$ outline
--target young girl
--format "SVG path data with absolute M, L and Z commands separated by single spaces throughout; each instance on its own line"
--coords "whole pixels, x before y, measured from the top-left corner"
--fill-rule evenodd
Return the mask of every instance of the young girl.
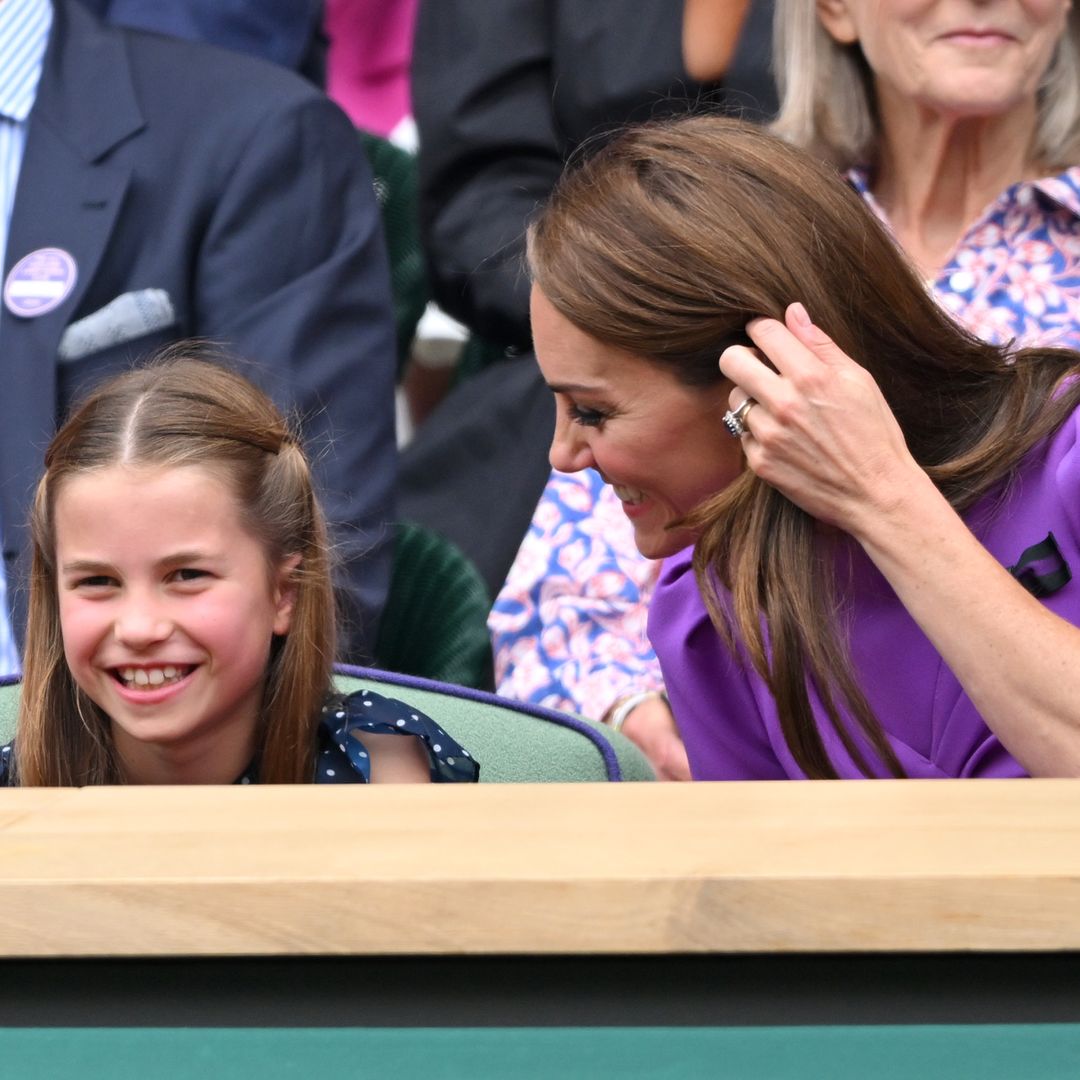
M 274 404 L 244 378 L 198 359 L 175 358 L 119 376 L 103 385 L 73 414 L 49 446 L 32 513 L 33 557 L 24 681 L 15 743 L 0 750 L 0 784 L 40 785 L 436 781 L 476 781 L 479 768 L 466 752 L 419 710 L 368 691 L 336 695 L 330 681 L 335 631 L 326 532 L 305 456 Z

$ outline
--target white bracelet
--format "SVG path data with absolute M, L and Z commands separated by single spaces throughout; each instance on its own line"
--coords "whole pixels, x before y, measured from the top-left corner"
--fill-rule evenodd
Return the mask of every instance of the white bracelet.
M 618 702 L 610 711 L 609 716 L 604 722 L 615 731 L 621 731 L 629 715 L 640 705 L 649 700 L 658 699 L 666 701 L 666 696 L 662 691 L 651 690 L 636 693 Z

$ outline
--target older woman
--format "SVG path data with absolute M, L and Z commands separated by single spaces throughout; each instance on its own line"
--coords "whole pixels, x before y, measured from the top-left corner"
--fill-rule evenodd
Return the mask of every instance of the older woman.
M 775 130 L 847 171 L 848 179 L 914 259 L 943 306 L 986 341 L 1080 345 L 1080 168 L 1080 17 L 1062 0 L 984 4 L 874 0 L 778 0 L 776 68 L 784 99 Z M 678 735 L 659 693 L 659 672 L 650 646 L 637 631 L 658 570 L 640 560 L 628 529 L 606 524 L 617 519 L 617 499 L 594 478 L 555 473 L 549 482 L 523 550 L 491 615 L 501 691 L 512 696 L 531 696 L 616 717 L 668 776 L 686 776 Z M 569 569 L 566 554 L 584 549 L 597 572 L 586 576 Z M 686 15 L 709 9 L 711 0 L 698 0 Z M 704 77 L 708 65 L 690 71 Z
M 1072 341 L 1080 340 L 1080 273 L 1076 241 L 1080 201 L 1080 48 L 1080 14 L 1065 0 L 1002 0 L 996 3 L 890 0 L 780 0 L 775 50 L 785 60 L 780 78 L 784 103 L 774 129 L 792 142 L 822 154 L 850 172 L 851 181 L 883 218 L 922 273 L 933 281 L 945 305 L 989 340 Z
M 1080 564 L 1080 353 L 989 345 L 959 329 L 934 301 L 859 199 L 832 171 L 770 136 L 733 121 L 700 118 L 631 131 L 565 178 L 530 234 L 534 331 L 540 365 L 559 409 L 551 461 L 565 472 L 594 467 L 619 497 L 642 555 L 667 558 L 649 625 L 693 771 L 698 778 L 881 776 L 999 776 L 1080 771 L 1080 586 L 1068 568 Z

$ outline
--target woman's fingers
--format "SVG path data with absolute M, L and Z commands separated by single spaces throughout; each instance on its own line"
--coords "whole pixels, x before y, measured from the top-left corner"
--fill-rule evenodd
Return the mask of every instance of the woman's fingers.
M 810 403 L 821 405 L 837 402 L 837 379 L 846 380 L 852 377 L 857 384 L 864 372 L 822 329 L 814 324 L 802 303 L 793 303 L 786 309 L 784 322 L 769 318 L 754 319 L 746 327 L 754 347 L 732 346 L 720 356 L 720 371 L 736 385 L 729 398 L 729 407 L 733 413 L 750 397 L 786 425 Z M 747 415 L 742 426 L 752 433 L 752 425 Z
M 785 315 L 785 325 L 789 332 L 819 360 L 828 366 L 858 366 L 821 328 L 812 322 L 804 306 L 797 302 L 788 306 Z
M 731 407 L 735 408 L 748 396 L 754 397 L 756 401 L 767 401 L 776 393 L 782 392 L 781 377 L 762 360 L 756 349 L 741 345 L 734 345 L 724 350 L 719 359 L 719 364 L 722 374 L 736 385 L 736 391 L 731 398 Z
M 761 373 L 770 371 L 769 364 L 776 370 L 770 374 L 799 383 L 804 380 L 814 380 L 822 375 L 822 368 L 858 367 L 822 329 L 812 322 L 801 302 L 788 306 L 784 322 L 769 318 L 757 318 L 748 323 L 746 330 L 757 349 L 734 345 L 721 356 L 721 370 L 729 378 L 741 385 L 748 376 L 763 393 L 776 384 Z M 746 386 L 755 395 L 754 390 Z
M 763 318 L 754 319 L 747 326 L 747 333 L 756 347 L 731 346 L 720 356 L 720 368 L 723 375 L 732 381 L 742 393 L 732 396 L 732 409 L 748 396 L 769 407 L 775 407 L 790 398 L 793 388 L 820 381 L 826 374 L 826 366 L 834 366 L 843 355 L 827 335 L 811 324 L 802 305 L 793 303 L 786 312 L 787 325 L 775 319 Z
M 911 479 L 913 464 L 896 422 L 872 377 L 810 320 L 801 304 L 788 307 L 783 324 L 775 319 L 755 319 L 746 329 L 756 348 L 734 347 L 724 352 L 720 367 L 736 384 L 728 397 L 732 413 L 750 397 L 758 403 L 738 413 L 739 424 L 733 425 L 742 437 L 747 467 L 808 512 L 826 522 L 854 531 L 870 506 L 892 498 L 895 491 Z M 776 367 L 774 372 L 762 356 Z

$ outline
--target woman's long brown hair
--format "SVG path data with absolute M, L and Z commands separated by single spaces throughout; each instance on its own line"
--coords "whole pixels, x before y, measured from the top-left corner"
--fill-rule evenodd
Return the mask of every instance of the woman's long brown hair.
M 939 308 L 884 228 L 833 170 L 763 131 L 737 121 L 698 116 L 631 129 L 566 174 L 529 230 L 529 264 L 536 285 L 568 320 L 602 342 L 645 356 L 695 387 L 719 381 L 718 356 L 757 315 L 781 319 L 788 304 L 801 300 L 817 324 L 873 375 L 898 421 L 913 455 L 955 509 L 964 510 L 1010 475 L 1027 452 L 1057 429 L 1080 400 L 1080 379 L 1062 382 L 1080 363 L 1078 354 L 1052 348 L 1011 350 L 984 342 L 962 329 Z M 693 559 L 698 582 L 715 627 L 733 648 L 738 640 L 775 697 L 785 739 L 801 769 L 812 778 L 836 777 L 811 707 L 810 682 L 850 757 L 865 775 L 903 772 L 853 673 L 844 630 L 845 597 L 835 578 L 844 542 L 749 471 L 690 515 L 688 522 L 700 531 Z
M 36 492 L 31 522 L 33 546 L 25 665 L 16 738 L 17 782 L 25 786 L 66 786 L 117 783 L 122 779 L 110 738 L 108 717 L 76 686 L 65 660 L 59 615 L 54 523 L 55 501 L 67 478 L 122 464 L 138 467 L 199 466 L 220 478 L 235 495 L 243 520 L 266 551 L 268 572 L 290 556 L 301 556 L 294 577 L 295 595 L 289 633 L 272 643 L 257 742 L 259 780 L 269 783 L 310 783 L 314 773 L 315 731 L 324 698 L 329 689 L 335 630 L 326 533 L 306 458 L 285 421 L 270 399 L 248 381 L 217 364 L 192 357 L 193 347 L 180 345 L 149 366 L 118 376 L 92 393 L 63 426 L 46 451 L 46 470 Z

